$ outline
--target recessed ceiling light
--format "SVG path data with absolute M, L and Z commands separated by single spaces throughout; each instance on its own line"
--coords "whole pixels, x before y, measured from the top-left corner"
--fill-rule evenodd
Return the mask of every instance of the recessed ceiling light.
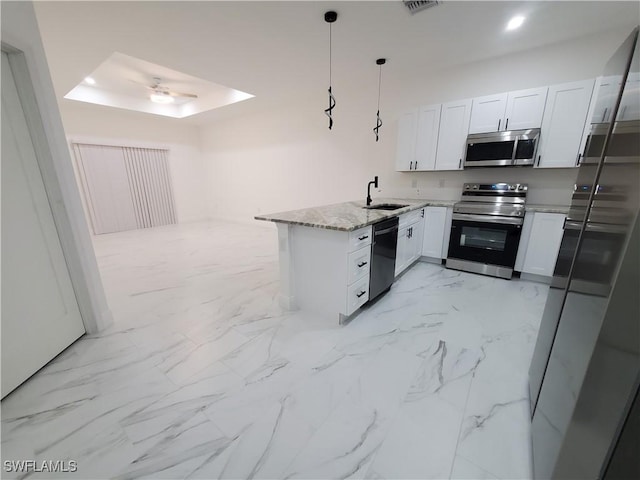
M 507 30 L 514 30 L 520 27 L 523 23 L 526 17 L 522 16 L 514 16 L 508 23 L 506 29 Z
M 91 77 L 85 77 L 85 82 L 91 85 L 95 85 L 96 83 L 96 81 Z
M 150 96 L 150 100 L 156 103 L 165 104 L 172 103 L 174 102 L 174 98 L 168 94 L 166 93 L 159 93 L 155 92 L 157 93 L 152 93 Z

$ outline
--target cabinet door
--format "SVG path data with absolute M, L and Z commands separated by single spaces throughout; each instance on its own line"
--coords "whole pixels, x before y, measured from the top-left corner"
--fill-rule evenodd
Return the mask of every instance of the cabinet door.
M 397 249 L 396 253 L 395 276 L 398 276 L 406 267 L 408 263 L 409 255 L 408 251 L 409 247 L 408 238 L 409 226 L 405 226 L 398 229 Z
M 435 166 L 439 128 L 440 124 L 441 104 L 420 107 L 418 115 L 417 126 L 417 133 L 414 170 L 434 170 Z
M 612 110 L 615 104 L 616 99 L 620 82 L 620 76 L 606 76 L 596 78 L 596 91 L 593 97 L 597 99 L 591 115 L 590 122 L 592 124 L 605 123 L 609 122 Z
M 471 116 L 469 128 L 469 134 L 490 132 L 494 132 L 504 130 L 504 118 L 507 101 L 507 93 L 492 95 L 474 98 L 472 103 Z
M 469 129 L 469 125 L 471 106 L 471 99 L 442 104 L 442 109 L 436 159 L 436 170 L 458 170 L 462 169 L 462 160 L 464 156 L 464 150 Z
M 515 130 L 541 127 L 547 94 L 548 88 L 546 87 L 509 92 L 507 101 L 504 125 L 504 130 Z
M 561 214 L 535 212 L 532 225 L 522 270 L 523 272 L 533 274 L 547 276 L 552 276 L 554 268 L 557 258 L 563 234 L 563 227 L 565 216 Z
M 594 79 L 551 86 L 549 90 L 542 125 L 536 167 L 547 168 L 562 168 L 578 166 L 582 136 L 586 120 L 594 84 Z
M 630 71 L 626 82 L 616 120 L 619 121 L 640 120 L 640 103 L 638 102 L 640 86 L 640 75 L 638 72 Z M 633 60 L 638 62 L 638 56 L 636 55 Z M 632 64 L 632 70 L 634 67 Z
M 396 156 L 396 171 L 408 171 L 413 169 L 413 165 L 415 161 L 417 128 L 418 124 L 418 109 L 412 109 L 401 114 L 398 120 L 398 124 Z
M 446 207 L 425 207 L 425 214 L 422 244 L 422 256 L 434 258 L 442 258 L 447 211 Z
M 422 254 L 422 249 L 424 229 L 424 209 L 422 209 L 421 214 L 420 220 L 413 225 L 411 239 L 414 245 L 412 250 L 413 254 L 412 262 L 419 259 Z

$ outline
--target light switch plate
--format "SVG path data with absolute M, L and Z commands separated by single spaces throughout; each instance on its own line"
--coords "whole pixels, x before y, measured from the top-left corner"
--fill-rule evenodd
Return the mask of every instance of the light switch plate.
M 413 188 L 417 188 L 417 179 L 413 178 L 415 179 L 412 179 L 411 186 Z

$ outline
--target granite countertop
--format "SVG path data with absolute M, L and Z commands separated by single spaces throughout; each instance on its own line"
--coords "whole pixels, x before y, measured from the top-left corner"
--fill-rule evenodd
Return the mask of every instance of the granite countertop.
M 387 198 L 375 198 L 371 204 L 376 205 L 390 203 L 408 205 L 394 211 L 369 209 L 364 208 L 366 201 L 354 201 L 303 209 L 256 216 L 253 218 L 260 220 L 306 226 L 333 230 L 350 231 L 427 206 L 451 206 L 456 201 L 446 201 L 415 199 Z
M 530 204 L 525 204 L 525 211 L 529 211 L 547 213 L 551 213 L 568 214 L 570 206 L 556 205 L 552 205 Z

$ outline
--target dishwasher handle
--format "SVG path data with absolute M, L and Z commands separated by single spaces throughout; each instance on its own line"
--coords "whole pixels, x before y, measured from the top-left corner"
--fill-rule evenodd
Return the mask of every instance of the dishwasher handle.
M 374 236 L 378 237 L 377 236 L 390 233 L 395 231 L 396 232 L 398 231 L 398 227 L 396 226 L 392 226 L 394 227 L 386 228 L 388 229 L 377 230 L 374 232 Z

